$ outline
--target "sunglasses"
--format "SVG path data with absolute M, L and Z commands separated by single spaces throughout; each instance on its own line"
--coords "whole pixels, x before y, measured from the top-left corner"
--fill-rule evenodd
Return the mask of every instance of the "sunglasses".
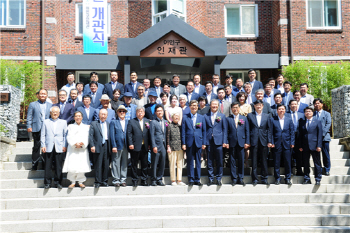
M 124 110 L 120 110 L 117 112 L 126 113 L 126 111 Z

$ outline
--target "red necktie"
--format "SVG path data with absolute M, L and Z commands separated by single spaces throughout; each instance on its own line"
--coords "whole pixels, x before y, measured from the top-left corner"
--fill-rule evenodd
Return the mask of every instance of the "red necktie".
M 225 112 L 224 111 L 223 101 L 222 103 L 221 101 L 221 113 Z

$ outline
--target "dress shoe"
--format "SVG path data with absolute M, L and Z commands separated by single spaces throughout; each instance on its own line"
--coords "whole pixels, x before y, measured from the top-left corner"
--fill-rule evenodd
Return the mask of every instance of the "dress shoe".
M 326 172 L 325 174 L 326 176 L 330 176 L 330 172 Z
M 190 182 L 189 181 L 188 186 L 192 187 L 194 184 L 194 182 Z
M 320 185 L 321 185 L 320 181 L 316 181 L 315 185 L 319 186 Z
M 103 182 L 101 185 L 101 186 L 108 187 L 108 183 L 107 182 Z
M 233 186 L 235 186 L 237 183 L 236 179 L 235 181 L 234 179 L 231 184 Z
M 157 180 L 157 185 L 161 186 L 165 186 L 166 185 L 162 182 L 164 181 L 159 180 L 158 182 Z
M 242 185 L 245 186 L 245 181 L 244 183 L 243 179 L 240 179 L 240 181 L 239 179 L 237 183 Z
M 210 181 L 207 183 L 207 186 L 209 186 L 213 185 L 213 181 L 212 180 L 208 180 Z
M 68 188 L 71 189 L 75 187 L 75 183 L 73 183 L 69 185 Z
M 263 180 L 262 182 L 261 180 L 261 184 L 270 185 L 268 181 L 267 180 Z
M 275 183 L 275 185 L 280 185 L 280 180 L 276 180 Z
M 288 185 L 292 185 L 292 183 L 290 179 L 286 179 L 288 180 L 285 180 L 285 183 Z
M 217 181 L 217 186 L 222 186 L 222 181 L 220 180 Z
M 194 184 L 199 186 L 203 186 L 204 185 L 200 182 L 194 182 Z
M 117 183 L 113 185 L 116 187 L 120 187 L 120 183 Z
M 303 184 L 311 184 L 311 181 L 309 180 L 304 180 Z
M 144 186 L 149 186 L 149 185 L 147 181 L 141 181 L 141 185 Z
M 122 183 L 121 186 L 122 187 L 126 187 L 127 186 L 126 183 Z
M 157 186 L 157 182 L 156 181 L 152 181 L 151 184 L 151 186 Z
M 255 182 L 254 180 L 252 184 L 254 185 L 252 186 L 256 186 L 258 183 L 258 182 L 256 179 Z
M 46 189 L 48 189 L 52 187 L 48 184 L 47 184 L 43 187 Z
M 98 189 L 101 185 L 98 183 L 97 182 L 94 186 L 94 188 Z
M 81 183 L 79 183 L 79 187 L 84 188 L 85 188 L 85 185 Z
M 58 189 L 62 189 L 63 188 L 61 184 L 57 184 L 56 186 Z
M 138 185 L 138 181 L 133 181 L 133 187 L 137 187 Z

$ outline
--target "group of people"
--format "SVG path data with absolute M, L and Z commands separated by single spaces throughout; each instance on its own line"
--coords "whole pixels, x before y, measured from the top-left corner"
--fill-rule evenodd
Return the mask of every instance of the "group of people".
M 274 163 L 275 185 L 281 184 L 280 168 L 282 163 L 285 169 L 284 184 L 292 185 L 292 167 L 296 166 L 296 175 L 304 176 L 304 184 L 310 184 L 310 154 L 313 160 L 315 168 L 314 172 L 316 185 L 320 185 L 324 166 L 324 175 L 329 175 L 331 166 L 329 152 L 331 117 L 323 108 L 323 101 L 308 94 L 308 84 L 304 83 L 300 85 L 300 89 L 291 92 L 292 84 L 280 74 L 276 80 L 271 77 L 265 85 L 256 79 L 257 72 L 252 69 L 248 71 L 249 82 L 243 83 L 242 78 L 237 78 L 234 87 L 232 75 L 225 76 L 225 85 L 221 85 L 219 75 L 213 74 L 212 79 L 201 86 L 201 75 L 195 75 L 185 86 L 181 84 L 179 75 L 173 75 L 172 84 L 165 83 L 162 87 L 162 79 L 157 75 L 153 80 L 153 88 L 149 79 L 144 79 L 142 84 L 138 82 L 137 72 L 132 71 L 130 77 L 131 82 L 124 85 L 118 82 L 118 74 L 115 70 L 110 73 L 111 81 L 104 85 L 98 82 L 98 74 L 91 71 L 89 84 L 75 83 L 74 73 L 68 73 L 67 78 L 68 83 L 58 91 L 58 103 L 53 105 L 47 101 L 47 91 L 43 88 L 37 93 L 38 101 L 30 103 L 27 115 L 27 130 L 32 133 L 34 141 L 32 156 L 32 170 L 37 170 L 39 160 L 43 160 L 45 169 L 44 185 L 46 189 L 51 188 L 53 178 L 56 188 L 62 188 L 62 174 L 67 172 L 67 178 L 72 182 L 67 188 L 72 188 L 78 185 L 84 189 L 85 173 L 95 170 L 95 180 L 94 187 L 108 186 L 109 168 L 112 175 L 112 184 L 117 187 L 126 187 L 127 170 L 130 165 L 133 186 L 143 185 L 164 186 L 163 178 L 166 161 L 168 158 L 171 185 L 186 185 L 182 180 L 182 171 L 185 158 L 189 186 L 197 185 L 201 186 L 201 161 L 206 158 L 209 179 L 208 186 L 215 184 L 221 187 L 224 163 L 230 168 L 232 185 L 240 184 L 244 186 L 244 168 L 249 167 L 248 158 L 252 161 L 251 177 L 253 185 L 259 184 L 257 168 L 261 165 L 261 184 L 268 185 L 268 163 L 269 151 Z M 147 179 L 150 172 L 151 184 Z M 141 172 L 137 171 L 139 162 Z M 321 162 L 321 151 L 322 156 L 323 168 Z

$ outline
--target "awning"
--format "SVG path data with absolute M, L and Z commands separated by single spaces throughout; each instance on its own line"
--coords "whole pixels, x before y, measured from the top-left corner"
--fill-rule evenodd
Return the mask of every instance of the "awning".
M 280 58 L 279 54 L 228 54 L 221 64 L 219 69 L 251 69 L 249 68 L 258 69 L 276 69 L 280 68 L 279 62 Z
M 56 55 L 56 69 L 61 70 L 122 70 L 120 65 L 119 64 L 119 60 L 117 55 Z

